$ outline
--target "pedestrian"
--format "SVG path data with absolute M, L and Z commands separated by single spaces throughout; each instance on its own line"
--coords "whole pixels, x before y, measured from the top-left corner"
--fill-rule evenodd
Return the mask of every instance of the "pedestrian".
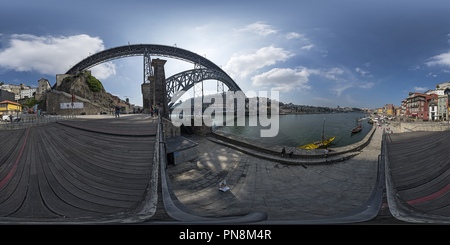
M 291 159 L 293 155 L 293 151 L 290 151 L 288 154 Z
M 115 117 L 118 118 L 120 117 L 120 108 L 117 104 L 115 107 Z
M 329 151 L 328 148 L 325 148 L 324 153 L 324 158 L 327 158 L 328 156 Z
M 284 155 L 286 152 L 286 150 L 284 146 L 281 151 L 281 156 L 285 156 Z
M 159 114 L 159 107 L 156 105 L 155 104 L 154 113 L 156 116 L 157 118 Z

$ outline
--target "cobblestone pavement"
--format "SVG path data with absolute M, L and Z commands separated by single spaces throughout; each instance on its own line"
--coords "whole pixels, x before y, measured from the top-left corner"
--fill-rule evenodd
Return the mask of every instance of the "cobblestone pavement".
M 378 158 L 381 146 L 382 130 L 376 130 L 370 143 L 357 155 L 345 161 L 331 164 L 297 165 L 288 165 L 269 160 L 262 159 L 216 143 L 200 136 L 190 136 L 190 139 L 198 143 L 198 158 L 192 161 L 168 166 L 167 172 L 174 192 L 181 203 L 198 215 L 221 216 L 241 215 L 253 212 L 264 212 L 268 214 L 268 221 L 316 219 L 350 213 L 364 205 L 374 190 L 377 178 Z M 230 188 L 229 192 L 222 192 L 218 190 L 221 180 L 225 180 Z

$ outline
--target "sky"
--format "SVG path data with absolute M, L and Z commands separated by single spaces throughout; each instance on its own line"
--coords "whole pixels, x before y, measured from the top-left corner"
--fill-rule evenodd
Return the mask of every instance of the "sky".
M 187 1 L 105 0 L 0 0 L 0 82 L 7 84 L 24 84 L 35 88 L 40 78 L 48 79 L 51 85 L 55 84 L 57 74 L 63 74 L 80 61 L 100 51 L 130 44 L 153 44 L 175 46 L 203 56 L 222 68 L 239 86 L 245 93 L 278 92 L 279 101 L 299 105 L 334 107 L 378 108 L 388 104 L 400 105 L 410 92 L 424 92 L 450 80 L 450 0 L 351 0 L 209 1 L 193 0 Z M 141 85 L 144 81 L 143 56 L 135 56 L 112 60 L 90 68 L 92 74 L 101 81 L 107 92 L 128 100 L 133 104 L 142 106 Z M 168 60 L 165 65 L 166 78 L 195 67 L 192 63 L 170 58 L 151 56 Z M 217 92 L 217 80 L 205 80 L 203 84 L 204 94 Z M 192 88 L 187 94 L 195 95 Z

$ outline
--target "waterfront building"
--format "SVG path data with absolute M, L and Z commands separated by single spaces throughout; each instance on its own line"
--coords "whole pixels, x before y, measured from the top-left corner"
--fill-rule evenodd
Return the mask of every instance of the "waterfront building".
M 450 82 L 442 82 L 444 83 L 437 84 L 436 87 L 438 89 L 443 89 L 441 90 L 450 89 Z
M 403 100 L 402 99 L 401 104 L 399 111 L 400 110 L 399 114 L 400 112 L 399 116 L 403 118 L 404 117 L 406 116 L 406 107 L 407 101 L 405 100 L 407 99 Z
M 15 96 L 14 101 L 19 101 L 17 100 L 21 99 L 20 91 L 22 90 L 26 90 L 31 88 L 32 87 L 22 84 L 18 85 L 8 84 L 4 84 L 0 86 L 0 89 L 2 89 L 10 92 L 14 94 Z
M 433 97 L 429 99 L 428 104 L 428 118 L 433 121 L 437 120 L 439 119 L 438 112 L 438 101 L 436 97 L 434 95 Z
M 384 111 L 384 110 L 383 106 L 382 108 L 377 108 L 377 114 L 379 115 L 383 115 Z
M 428 94 L 416 92 L 410 92 L 408 97 L 406 100 L 406 112 L 405 116 L 410 118 L 419 119 L 426 121 L 430 120 L 429 113 L 429 104 L 433 98 L 437 98 L 437 94 Z
M 438 119 L 441 120 L 448 120 L 448 95 L 442 94 L 443 95 L 438 95 L 437 111 Z
M 20 90 L 19 94 L 20 99 L 34 98 L 34 94 L 36 93 L 36 88 L 28 88 L 30 89 L 26 89 Z
M 13 101 L 7 100 L 5 100 L 0 102 L 0 114 L 3 115 L 13 115 L 14 113 L 18 113 L 23 110 L 21 104 L 18 103 Z
M 393 104 L 386 104 L 383 108 L 383 115 L 388 116 L 393 116 L 395 115 L 394 106 Z
M 41 96 L 45 94 L 46 92 L 51 90 L 51 86 L 48 80 L 43 78 L 42 78 L 38 80 L 38 86 L 36 90 L 35 97 L 36 100 L 38 100 L 42 97 Z

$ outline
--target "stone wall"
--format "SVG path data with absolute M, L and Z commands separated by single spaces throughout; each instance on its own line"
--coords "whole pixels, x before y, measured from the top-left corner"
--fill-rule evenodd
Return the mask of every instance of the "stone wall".
M 150 112 L 150 107 L 152 103 L 152 101 L 150 97 L 151 93 L 151 87 L 152 83 L 142 83 L 141 85 L 141 89 L 143 101 L 143 105 L 144 113 L 149 114 Z
M 63 80 L 68 77 L 72 76 L 74 75 L 68 74 L 57 74 L 56 77 L 56 86 L 60 86 Z M 89 70 L 88 72 L 90 72 Z
M 46 93 L 46 104 L 47 114 L 68 115 L 78 115 L 82 114 L 91 115 L 97 115 L 103 112 L 110 114 L 111 112 L 111 108 L 107 108 L 94 103 L 86 99 L 76 96 L 75 97 L 75 102 L 83 102 L 83 109 L 61 109 L 61 103 L 72 103 L 72 95 L 61 91 L 53 90 Z
M 185 149 L 178 151 L 173 152 L 174 164 L 176 165 L 184 162 L 188 162 L 198 158 L 198 151 L 197 146 L 194 147 Z
M 447 122 L 411 122 L 413 123 L 405 122 L 400 122 L 399 124 L 394 126 L 397 129 L 401 132 L 423 131 L 449 131 L 450 129 L 450 124 Z
M 153 59 L 152 64 L 154 71 L 155 80 L 154 84 L 154 88 L 152 92 L 155 99 L 155 102 L 159 109 L 159 113 L 162 117 L 167 118 L 169 118 L 169 111 L 167 97 L 166 84 L 166 80 L 164 66 L 166 62 L 166 60 L 157 59 Z
M 181 131 L 180 127 L 178 127 L 174 126 L 172 122 L 169 120 L 165 118 L 162 118 L 163 127 L 164 131 L 164 135 L 166 139 L 180 136 L 181 135 Z
M 193 119 L 190 124 L 195 126 L 192 126 L 193 132 L 197 135 L 204 136 L 208 136 L 212 134 L 212 127 L 208 125 L 211 125 L 211 119 L 206 117 L 203 117 L 202 120 L 202 125 L 200 126 L 196 126 Z

